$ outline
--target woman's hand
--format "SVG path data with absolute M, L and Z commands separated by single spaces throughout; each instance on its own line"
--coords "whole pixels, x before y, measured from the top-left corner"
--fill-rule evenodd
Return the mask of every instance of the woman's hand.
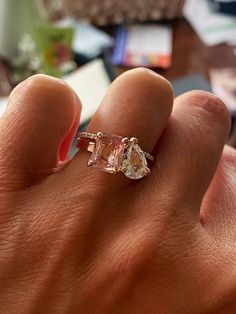
M 0 120 L 0 314 L 53 313 L 62 314 L 142 314 L 146 313 L 161 314 L 234 314 L 236 310 L 236 151 L 224 146 L 230 127 L 228 112 L 221 101 L 212 95 L 204 92 L 191 92 L 177 98 L 172 109 L 173 98 L 172 89 L 167 81 L 150 71 L 141 68 L 126 73 L 116 80 L 111 86 L 89 126 L 91 132 L 104 131 L 122 136 L 137 137 L 142 148 L 155 156 L 155 161 L 151 166 L 151 175 L 139 181 L 129 180 L 122 175 L 106 174 L 86 165 L 90 154 L 81 151 L 71 162 L 60 163 L 65 160 L 79 124 L 81 105 L 78 99 L 66 85 L 58 80 L 41 75 L 30 78 L 18 86 L 11 94 L 7 111 Z

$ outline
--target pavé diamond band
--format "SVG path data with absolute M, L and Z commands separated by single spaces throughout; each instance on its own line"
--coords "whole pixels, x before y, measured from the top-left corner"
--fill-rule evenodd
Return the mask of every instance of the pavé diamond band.
M 135 138 L 131 138 L 131 139 L 103 132 L 94 133 L 82 132 L 78 132 L 78 141 L 77 146 L 79 149 L 83 149 L 87 150 L 92 153 L 90 158 L 88 162 L 88 166 L 92 166 L 98 169 L 112 174 L 116 174 L 120 172 L 124 173 L 128 178 L 133 179 L 140 179 L 144 177 L 150 173 L 150 169 L 148 167 L 147 161 L 154 161 L 154 157 L 148 153 L 143 151 L 138 144 L 138 140 Z

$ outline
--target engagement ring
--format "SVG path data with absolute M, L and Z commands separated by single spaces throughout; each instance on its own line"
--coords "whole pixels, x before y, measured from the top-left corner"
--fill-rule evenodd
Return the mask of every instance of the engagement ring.
M 131 179 L 140 179 L 151 173 L 148 165 L 148 161 L 154 161 L 154 157 L 148 153 L 143 151 L 138 144 L 137 138 L 123 138 L 123 137 L 103 132 L 93 133 L 84 132 L 80 132 L 78 135 L 78 140 L 77 147 L 80 149 L 84 149 L 92 153 L 90 158 L 88 162 L 88 166 L 92 166 L 98 169 L 112 174 L 116 174 L 120 172 L 124 173 L 127 178 Z

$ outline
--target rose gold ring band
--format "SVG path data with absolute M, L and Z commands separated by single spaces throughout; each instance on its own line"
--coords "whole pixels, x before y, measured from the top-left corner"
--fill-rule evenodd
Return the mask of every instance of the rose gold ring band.
M 78 132 L 78 140 L 77 147 L 81 150 L 86 150 L 92 153 L 90 158 L 88 162 L 88 166 L 92 166 L 102 171 L 114 174 L 121 172 L 125 174 L 125 176 L 131 179 L 140 179 L 150 174 L 150 169 L 148 168 L 147 161 L 154 161 L 154 157 L 150 154 L 142 150 L 138 144 L 138 140 L 134 137 L 130 139 L 115 135 L 103 132 L 94 133 L 84 132 Z

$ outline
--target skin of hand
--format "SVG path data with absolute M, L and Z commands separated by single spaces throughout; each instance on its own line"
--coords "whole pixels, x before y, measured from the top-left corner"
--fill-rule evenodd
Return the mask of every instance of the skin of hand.
M 0 120 L 0 314 L 46 314 L 50 313 L 65 314 L 144 314 L 232 314 L 236 313 L 236 150 L 225 145 L 230 127 L 230 120 L 224 104 L 212 94 L 198 91 L 187 93 L 173 100 L 172 88 L 167 81 L 149 70 L 137 69 L 123 74 L 110 87 L 88 128 L 92 132 L 103 131 L 127 137 L 137 137 L 142 148 L 155 156 L 155 162 L 150 164 L 151 174 L 139 181 L 129 180 L 123 175 L 109 175 L 86 165 L 90 153 L 82 151 L 70 161 L 66 159 L 80 121 L 81 103 L 71 89 L 59 80 L 42 75 L 32 77 L 17 86 L 10 96 L 7 110 Z

